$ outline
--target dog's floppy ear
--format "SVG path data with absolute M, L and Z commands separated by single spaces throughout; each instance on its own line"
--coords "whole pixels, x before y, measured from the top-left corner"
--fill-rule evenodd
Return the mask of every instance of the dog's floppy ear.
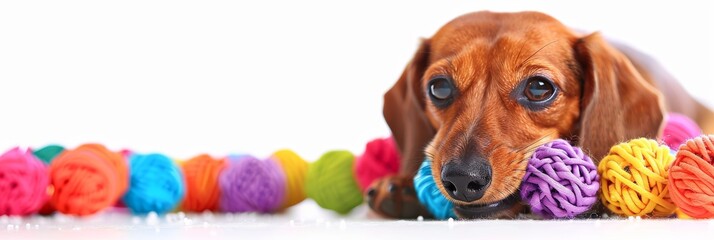
M 429 56 L 429 39 L 424 39 L 419 48 L 412 59 L 407 66 L 399 79 L 395 84 L 384 96 L 383 114 L 386 121 L 390 128 L 401 153 L 401 166 L 400 172 L 416 172 L 420 163 L 424 157 L 424 148 L 435 134 L 435 130 L 430 123 L 425 113 L 425 103 L 426 93 L 421 85 L 424 72 L 428 66 Z
M 575 45 L 576 54 L 583 68 L 579 143 L 597 162 L 608 153 L 610 147 L 620 142 L 639 137 L 653 138 L 657 137 L 661 130 L 663 122 L 663 101 L 660 93 L 654 86 L 643 78 L 626 56 L 608 44 L 599 33 L 595 33 L 578 40 Z

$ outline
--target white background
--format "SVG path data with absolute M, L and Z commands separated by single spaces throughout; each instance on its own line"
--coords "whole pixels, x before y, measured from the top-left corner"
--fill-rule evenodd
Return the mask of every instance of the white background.
M 566 24 L 583 30 L 599 30 L 611 38 L 619 39 L 655 56 L 698 98 L 714 106 L 714 94 L 708 93 L 714 75 L 712 10 L 707 1 L 445 1 L 311 1 L 305 0 L 271 1 L 150 1 L 144 0 L 92 1 L 2 1 L 0 5 L 0 150 L 16 145 L 36 147 L 53 142 L 72 147 L 84 142 L 101 142 L 116 150 L 126 147 L 141 151 L 159 151 L 178 158 L 187 158 L 204 151 L 218 156 L 230 153 L 247 153 L 264 156 L 282 147 L 290 147 L 312 160 L 329 149 L 341 148 L 360 153 L 368 140 L 390 134 L 381 116 L 382 94 L 394 83 L 416 48 L 419 38 L 429 36 L 450 19 L 468 12 L 485 9 L 500 11 L 537 10 L 551 14 Z

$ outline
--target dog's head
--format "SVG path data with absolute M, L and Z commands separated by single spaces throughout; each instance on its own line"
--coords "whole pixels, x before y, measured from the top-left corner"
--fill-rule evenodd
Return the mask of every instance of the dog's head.
M 464 218 L 511 217 L 522 208 L 518 200 L 517 193 L 528 159 L 536 147 L 556 138 L 566 138 L 578 144 L 595 159 L 599 160 L 614 143 L 637 137 L 656 137 L 661 128 L 663 116 L 662 100 L 657 90 L 641 76 L 625 56 L 605 42 L 598 33 L 581 36 L 548 15 L 534 12 L 508 13 L 477 12 L 459 17 L 445 25 L 431 39 L 425 39 L 397 82 L 385 95 L 384 114 L 403 155 L 402 161 L 419 161 L 426 155 L 432 162 L 434 179 L 442 192 L 457 205 L 456 213 Z

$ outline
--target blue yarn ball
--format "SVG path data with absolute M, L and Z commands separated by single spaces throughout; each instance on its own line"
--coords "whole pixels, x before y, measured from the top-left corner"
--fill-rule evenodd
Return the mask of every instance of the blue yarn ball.
M 453 210 L 453 203 L 446 198 L 437 187 L 433 177 L 431 167 L 432 167 L 430 159 L 426 159 L 421 165 L 414 179 L 414 184 L 419 201 L 421 202 L 436 219 L 440 219 L 457 218 Z
M 133 213 L 140 214 L 145 214 L 153 211 L 160 214 L 165 213 L 175 208 L 180 202 L 185 194 L 185 181 L 180 169 L 169 157 L 161 154 L 131 154 L 129 165 L 130 169 L 130 187 L 122 199 L 125 204 Z

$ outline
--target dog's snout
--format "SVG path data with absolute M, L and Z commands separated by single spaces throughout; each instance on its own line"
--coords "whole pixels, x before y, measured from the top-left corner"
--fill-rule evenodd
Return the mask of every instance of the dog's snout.
M 455 199 L 466 202 L 474 201 L 482 198 L 486 190 L 490 185 L 492 177 L 492 170 L 490 164 L 484 159 L 480 159 L 475 161 L 451 161 L 442 167 L 441 176 L 443 186 L 450 196 Z

